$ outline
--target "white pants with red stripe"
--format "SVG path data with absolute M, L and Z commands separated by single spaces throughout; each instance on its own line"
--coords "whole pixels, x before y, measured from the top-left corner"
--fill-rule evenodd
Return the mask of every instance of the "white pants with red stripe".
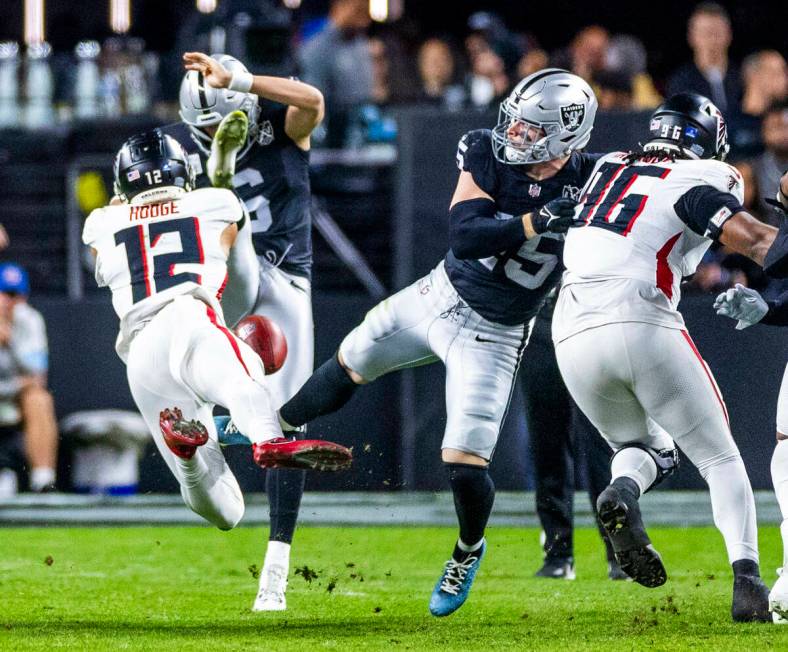
M 226 463 L 218 443 L 212 416 L 213 407 L 216 403 L 227 408 L 238 427 L 254 442 L 264 441 L 282 435 L 265 377 L 262 362 L 252 349 L 236 337 L 224 326 L 222 318 L 203 302 L 191 296 L 179 296 L 154 316 L 135 337 L 131 343 L 127 363 L 127 373 L 131 392 L 163 458 L 179 482 L 184 500 L 191 509 L 222 529 L 233 528 L 240 520 L 244 511 L 244 502 L 238 483 Z M 191 460 L 182 460 L 169 450 L 160 431 L 159 416 L 162 409 L 180 407 L 185 419 L 199 419 L 208 430 L 210 439 Z
M 697 468 L 710 487 L 715 523 L 723 534 L 731 562 L 740 559 L 758 559 L 755 508 L 751 486 L 737 447 L 731 435 L 726 408 L 712 374 L 685 330 L 636 322 L 609 323 L 583 331 L 556 344 L 557 361 L 566 385 L 580 408 L 614 448 L 618 449 L 632 442 L 659 449 L 673 446 L 673 440 Z

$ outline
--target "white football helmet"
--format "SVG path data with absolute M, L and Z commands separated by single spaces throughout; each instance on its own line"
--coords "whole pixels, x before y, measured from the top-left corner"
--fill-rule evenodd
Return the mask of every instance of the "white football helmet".
M 598 105 L 597 100 L 591 87 L 580 77 L 562 69 L 548 68 L 532 74 L 520 81 L 511 93 L 500 105 L 499 121 L 492 133 L 493 148 L 496 159 L 506 164 L 532 164 L 559 158 L 585 146 L 589 141 Z
M 201 128 L 218 125 L 225 116 L 236 110 L 240 110 L 247 114 L 249 121 L 249 132 L 246 144 L 238 154 L 239 158 L 245 155 L 257 137 L 259 110 L 258 96 L 252 94 L 216 88 L 205 82 L 202 73 L 190 70 L 185 75 L 181 83 L 179 99 L 180 105 L 180 117 L 188 126 L 196 143 L 204 154 L 209 155 L 212 138 Z M 225 54 L 210 55 L 232 73 L 239 72 L 248 72 L 244 64 L 233 57 Z

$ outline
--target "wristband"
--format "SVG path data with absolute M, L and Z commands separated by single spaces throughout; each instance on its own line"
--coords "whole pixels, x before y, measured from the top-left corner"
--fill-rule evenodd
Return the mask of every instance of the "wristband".
M 253 75 L 247 71 L 235 71 L 232 75 L 231 79 L 228 85 L 228 90 L 237 92 L 248 93 L 251 89 L 253 82 Z

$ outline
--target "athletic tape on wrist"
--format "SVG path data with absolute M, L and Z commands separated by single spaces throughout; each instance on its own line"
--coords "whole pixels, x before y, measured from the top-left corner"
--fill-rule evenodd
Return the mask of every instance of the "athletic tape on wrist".
M 248 93 L 251 89 L 253 81 L 253 75 L 247 71 L 238 71 L 233 73 L 230 82 L 228 86 L 228 90 L 237 92 Z

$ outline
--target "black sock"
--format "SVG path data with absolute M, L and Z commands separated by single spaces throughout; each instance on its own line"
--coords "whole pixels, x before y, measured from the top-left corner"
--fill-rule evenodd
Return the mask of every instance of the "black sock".
M 626 493 L 636 500 L 638 500 L 640 496 L 640 489 L 635 481 L 628 477 L 623 476 L 615 479 L 611 484 L 617 488 L 620 492 Z
M 266 475 L 266 490 L 269 502 L 270 528 L 269 539 L 290 544 L 293 538 L 301 500 L 304 490 L 306 471 L 298 469 L 269 469 Z
M 460 539 L 466 546 L 472 546 L 478 543 L 483 537 L 487 522 L 493 506 L 495 492 L 494 485 L 486 467 L 464 464 L 458 464 L 446 463 L 446 467 L 454 497 L 454 503 L 460 526 Z M 470 553 L 463 551 L 457 546 L 455 550 L 455 559 L 462 562 Z
M 734 576 L 743 575 L 760 577 L 759 564 L 752 560 L 746 559 L 742 559 L 733 562 L 732 565 Z
M 343 406 L 352 396 L 358 386 L 339 363 L 335 354 L 315 371 L 293 398 L 283 405 L 280 410 L 281 417 L 290 425 L 296 427 L 301 426 L 322 415 L 334 412 Z

